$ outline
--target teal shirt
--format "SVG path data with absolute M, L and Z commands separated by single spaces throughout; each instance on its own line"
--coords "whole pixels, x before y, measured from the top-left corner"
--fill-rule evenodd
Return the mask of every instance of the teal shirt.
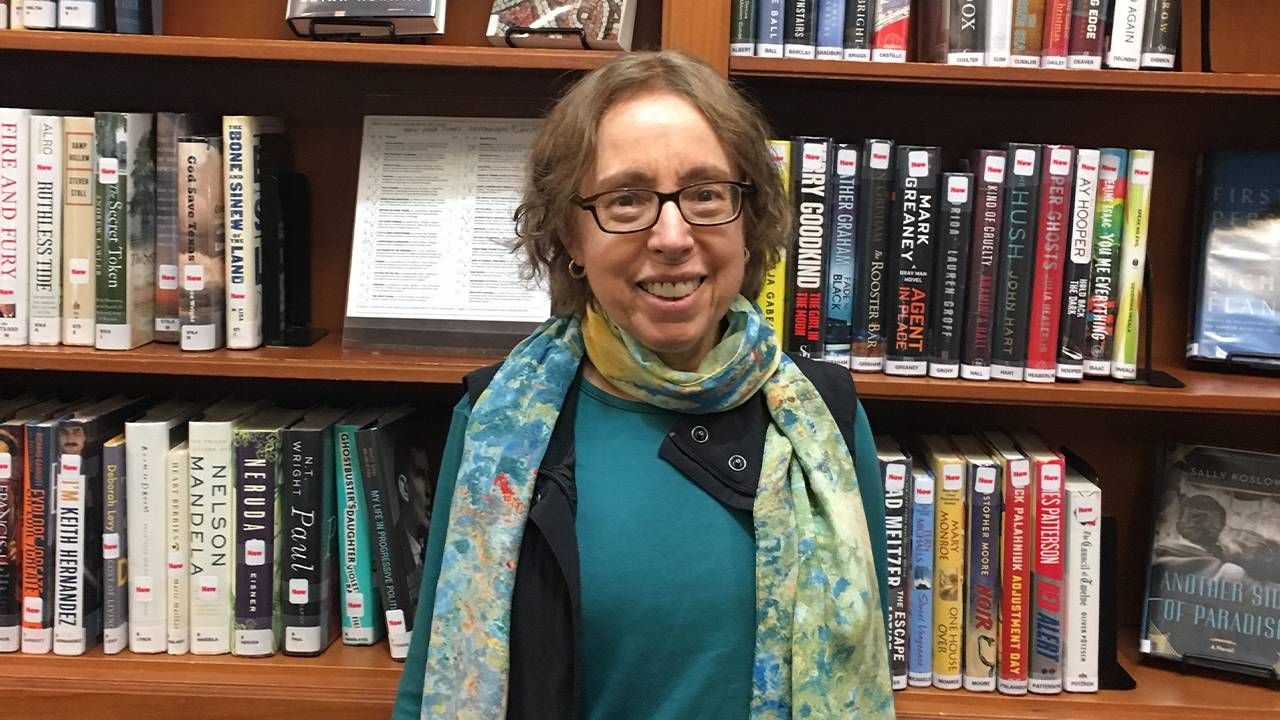
M 754 591 L 754 547 L 751 514 L 726 508 L 658 456 L 658 447 L 681 415 L 640 403 L 618 399 L 583 381 L 575 426 L 578 509 L 576 524 L 581 564 L 581 650 L 584 718 L 618 720 L 662 718 L 746 718 L 749 709 L 755 628 Z M 465 397 L 455 408 L 441 466 L 413 636 L 393 715 L 396 720 L 414 720 L 419 717 L 427 642 L 448 517 L 470 406 Z M 855 460 L 872 540 L 882 602 L 887 598 L 883 498 L 873 438 L 860 403 L 855 418 Z

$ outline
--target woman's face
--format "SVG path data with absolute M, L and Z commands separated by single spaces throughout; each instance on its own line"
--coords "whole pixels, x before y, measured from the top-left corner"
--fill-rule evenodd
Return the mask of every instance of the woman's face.
M 674 202 L 663 203 L 656 224 L 648 230 L 615 235 L 602 231 L 589 211 L 581 210 L 569 249 L 578 264 L 585 268 L 591 291 L 610 319 L 675 369 L 693 370 L 717 342 L 720 321 L 741 289 L 745 267 L 742 217 L 728 224 L 710 227 L 692 226 L 685 221 Z M 697 182 L 739 180 L 738 171 L 703 114 L 685 99 L 668 91 L 650 91 L 619 101 L 607 110 L 599 122 L 596 157 L 577 191 L 584 197 L 619 188 L 642 188 L 668 193 Z

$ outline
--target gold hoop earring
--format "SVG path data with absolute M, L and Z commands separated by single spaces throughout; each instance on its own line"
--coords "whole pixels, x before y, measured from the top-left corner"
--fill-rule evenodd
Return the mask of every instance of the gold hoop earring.
M 585 268 L 576 263 L 575 259 L 570 258 L 567 265 L 567 270 L 570 277 L 576 280 L 581 280 L 585 278 L 586 274 Z
M 744 248 L 744 264 L 749 263 L 751 255 L 749 248 Z

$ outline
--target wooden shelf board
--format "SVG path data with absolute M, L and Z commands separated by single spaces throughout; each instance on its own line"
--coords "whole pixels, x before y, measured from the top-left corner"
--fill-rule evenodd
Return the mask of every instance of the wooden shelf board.
M 125 353 L 74 347 L 26 347 L 0 348 L 0 369 L 286 379 L 431 383 L 457 383 L 467 373 L 497 361 L 492 357 L 377 352 L 343 349 L 339 336 L 331 333 L 313 346 L 304 348 L 263 348 L 251 351 L 222 350 L 208 353 L 184 353 L 172 345 L 153 343 Z M 868 374 L 854 375 L 861 398 L 1015 405 L 1033 405 L 1270 414 L 1280 414 L 1280 378 L 1237 376 L 1166 367 L 1170 372 L 1187 383 L 1187 389 L 1171 390 L 1128 385 L 1107 380 L 1049 384 L 903 378 Z
M 69 54 L 127 55 L 195 59 L 239 60 L 277 62 L 369 64 L 395 66 L 466 67 L 556 71 L 593 69 L 616 57 L 619 53 L 607 51 L 560 50 L 479 46 L 460 46 L 240 38 L 221 38 L 178 36 L 155 36 L 43 31 L 0 31 L 0 50 Z
M 1193 94 L 1280 94 L 1280 75 L 1106 70 L 1095 71 L 953 66 L 929 63 L 885 63 L 743 57 L 735 57 L 730 59 L 730 75 L 746 78 L 832 80 L 865 83 L 966 86 L 978 88 L 1007 87 L 1061 90 L 1147 92 Z

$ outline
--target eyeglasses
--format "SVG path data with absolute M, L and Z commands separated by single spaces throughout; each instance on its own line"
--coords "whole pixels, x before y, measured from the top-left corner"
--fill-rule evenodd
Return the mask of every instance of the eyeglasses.
M 697 183 L 666 193 L 641 188 L 626 188 L 598 193 L 585 198 L 575 194 L 571 199 L 581 209 L 590 211 L 602 231 L 613 234 L 633 233 L 651 229 L 657 222 L 663 205 L 667 202 L 674 202 L 685 221 L 694 226 L 715 226 L 730 223 L 741 215 L 743 194 L 755 191 L 750 183 L 731 181 L 712 181 Z

